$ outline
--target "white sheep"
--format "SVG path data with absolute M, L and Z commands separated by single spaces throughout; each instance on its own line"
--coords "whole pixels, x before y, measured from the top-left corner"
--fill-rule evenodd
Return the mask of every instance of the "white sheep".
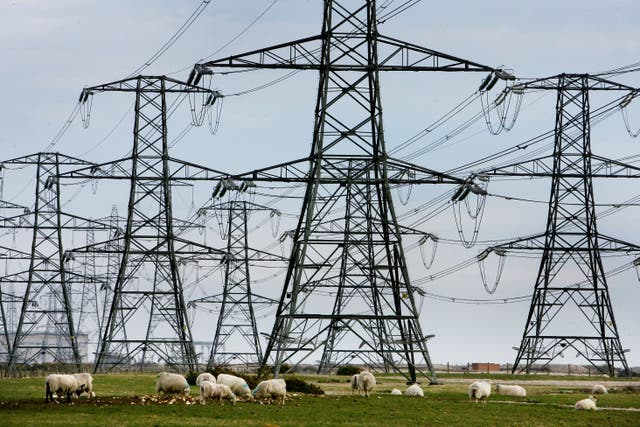
M 356 393 L 358 390 L 358 380 L 359 374 L 353 374 L 350 381 L 351 386 L 352 394 Z
M 592 395 L 588 397 L 588 398 L 580 400 L 581 401 L 576 402 L 575 407 L 576 410 L 596 410 L 596 407 L 597 397 Z
M 513 385 L 497 384 L 496 387 L 496 391 L 498 394 L 515 397 L 519 397 L 526 398 L 526 390 L 521 386 L 517 385 Z
M 402 392 L 398 389 L 394 389 L 396 388 L 392 389 L 391 394 L 392 395 L 402 395 Z
M 200 386 L 203 381 L 208 381 L 214 384 L 216 384 L 216 378 L 211 373 L 205 372 L 200 374 L 199 374 L 195 381 L 196 386 Z
M 206 404 L 206 398 L 211 398 L 212 400 L 216 400 L 221 404 L 223 403 L 223 399 L 226 399 L 232 402 L 232 405 L 235 405 L 236 401 L 236 396 L 228 386 L 224 384 L 213 383 L 206 380 L 201 382 L 199 386 L 201 403 Z
M 252 398 L 251 390 L 248 385 L 244 379 L 233 375 L 227 374 L 219 374 L 217 378 L 217 383 L 226 385 L 233 391 L 236 396 L 241 397 L 245 397 Z
M 490 396 L 491 392 L 491 386 L 489 382 L 483 381 L 476 381 L 469 385 L 468 392 L 470 400 L 475 400 L 476 404 L 479 400 L 486 404 L 486 399 Z
M 416 382 L 409 387 L 407 389 L 405 392 L 405 395 L 411 397 L 424 397 L 424 392 Z
M 252 394 L 255 399 L 259 399 L 268 398 L 270 403 L 275 399 L 280 399 L 283 406 L 285 404 L 286 392 L 286 383 L 284 379 L 272 379 L 266 380 L 260 382 L 252 392 Z
M 94 398 L 95 394 L 93 391 L 92 385 L 93 379 L 91 373 L 77 373 L 73 374 L 80 384 L 85 386 L 82 392 L 76 392 L 78 398 L 81 394 L 86 393 L 88 398 Z
M 368 372 L 363 372 L 358 374 L 357 383 L 358 387 L 358 391 L 363 390 L 366 397 L 369 397 L 370 392 L 374 387 L 376 385 L 376 381 L 375 377 L 372 373 Z
M 67 396 L 67 401 L 70 402 L 72 394 L 81 394 L 84 390 L 84 384 L 81 384 L 75 376 L 66 374 L 50 374 L 45 379 L 45 393 L 46 391 L 45 401 L 48 402 L 53 401 L 53 394 L 59 395 L 66 394 Z
M 188 395 L 190 391 L 189 385 L 185 377 L 181 374 L 162 372 L 157 375 L 156 384 L 156 392 L 158 393 L 162 392 L 165 394 L 183 394 Z
M 599 394 L 608 394 L 608 392 L 605 386 L 601 384 L 596 384 L 594 385 L 593 385 L 591 393 L 592 395 Z

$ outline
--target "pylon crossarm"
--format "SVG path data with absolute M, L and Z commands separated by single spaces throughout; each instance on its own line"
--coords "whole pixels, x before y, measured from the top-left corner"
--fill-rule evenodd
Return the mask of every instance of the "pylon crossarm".
M 591 172 L 577 170 L 575 165 L 584 161 L 584 157 L 577 154 L 564 154 L 563 159 L 567 165 L 567 171 L 554 172 L 554 155 L 550 155 L 483 170 L 476 174 L 480 176 L 536 177 L 552 177 L 559 176 L 563 178 L 640 178 L 640 167 L 629 164 L 619 161 L 592 154 L 589 156 L 591 165 Z
M 190 302 L 187 305 L 192 306 L 202 303 L 209 304 L 221 304 L 223 301 L 225 295 L 222 293 L 214 295 L 204 297 L 188 301 Z M 280 301 L 270 298 L 253 293 L 251 295 L 251 302 L 253 305 L 257 305 L 261 304 L 270 305 L 276 304 Z
M 228 254 L 226 251 L 203 244 L 178 237 L 174 237 L 174 248 L 175 254 L 180 256 L 189 255 L 207 255 L 215 259 L 220 259 Z
M 356 71 L 359 72 L 368 71 L 367 57 L 363 55 L 349 54 L 350 61 L 336 61 L 330 64 L 323 64 L 321 60 L 321 43 L 324 37 L 319 35 L 300 39 L 198 64 L 193 69 L 187 81 L 196 85 L 203 74 L 215 74 L 216 68 L 237 68 L 299 70 Z M 499 77 L 513 81 L 514 77 L 502 70 L 386 36 L 376 35 L 378 50 L 379 62 L 377 66 L 378 71 L 434 71 L 453 72 L 458 71 L 499 72 Z M 371 37 L 363 32 L 340 33 L 334 32 L 326 37 L 346 41 L 334 50 L 354 53 L 359 46 L 366 46 L 366 40 Z
M 81 179 L 100 179 L 131 180 L 131 169 L 134 161 L 139 160 L 132 157 L 127 157 L 112 161 L 98 164 L 92 164 L 91 166 L 77 169 L 58 174 L 58 178 Z M 190 162 L 172 158 L 168 158 L 168 167 L 171 172 L 167 178 L 171 182 L 183 181 L 217 181 L 230 175 L 227 173 Z M 144 176 L 138 179 L 144 180 Z
M 591 164 L 592 176 L 595 177 L 618 178 L 618 177 L 625 178 L 640 178 L 640 167 L 629 164 L 616 160 L 606 158 L 602 156 L 591 154 Z
M 33 218 L 33 214 L 29 212 L 26 212 L 21 214 L 13 216 L 6 216 L 0 219 L 0 228 L 19 229 L 29 229 L 33 228 L 33 224 L 31 220 Z
M 455 184 L 462 185 L 466 183 L 467 179 L 457 177 L 446 173 L 440 172 L 394 158 L 389 158 L 384 162 L 389 184 L 432 184 L 436 183 L 445 184 Z
M 256 262 L 283 262 L 288 260 L 288 257 L 276 254 L 266 251 L 258 249 L 247 247 L 247 254 L 246 258 L 240 258 L 235 260 L 241 262 L 247 261 Z
M 0 209 L 19 209 L 25 211 L 25 212 L 29 210 L 29 208 L 25 206 L 19 205 L 8 201 L 2 200 L 0 200 Z
M 27 283 L 32 272 L 28 270 L 18 272 L 9 274 L 0 277 L 0 283 L 16 283 L 21 284 Z M 65 277 L 64 284 L 79 284 L 91 282 L 102 282 L 92 277 L 87 276 L 67 270 L 65 270 Z M 60 285 L 63 283 L 61 278 L 58 276 L 54 277 L 50 277 L 45 280 L 36 275 L 34 281 L 41 280 L 46 281 L 47 284 L 56 285 Z M 58 268 L 57 264 L 50 267 Z
M 197 84 L 202 74 L 211 74 L 213 68 L 267 68 L 290 69 L 316 69 L 321 60 L 320 42 L 322 38 L 320 34 L 255 50 L 198 64 L 196 64 L 187 81 L 188 83 Z
M 545 250 L 546 246 L 546 233 L 542 233 L 536 235 L 528 236 L 505 243 L 490 247 L 494 250 Z M 608 236 L 603 234 L 598 234 L 598 250 L 605 252 L 616 252 L 635 253 L 640 251 L 640 246 L 626 241 Z M 559 230 L 556 237 L 558 241 L 554 247 L 554 251 L 579 252 L 588 252 L 594 249 L 588 247 L 570 243 L 562 244 L 562 237 L 580 237 L 585 234 L 579 231 L 573 232 L 565 230 Z
M 21 251 L 10 247 L 0 246 L 0 259 L 20 259 L 22 260 L 31 258 L 31 254 L 26 252 Z
M 121 80 L 94 86 L 84 88 L 80 96 L 80 102 L 86 102 L 88 96 L 101 92 L 136 92 L 140 91 L 153 92 L 176 93 L 207 93 L 216 96 L 222 96 L 218 91 L 187 83 L 165 76 L 137 76 L 130 78 Z M 154 82 L 158 80 L 165 81 L 165 87 L 159 88 Z M 138 86 L 138 81 L 148 82 L 141 87 Z
M 506 80 L 513 80 L 516 78 L 502 70 L 431 49 L 383 35 L 377 35 L 378 59 L 379 62 L 378 67 L 379 71 L 432 71 L 455 72 L 465 71 L 488 72 L 498 72 L 499 77 Z
M 354 156 L 328 155 L 322 155 L 321 167 L 324 173 L 318 179 L 325 184 L 371 184 L 387 182 L 394 185 L 413 184 L 464 184 L 467 180 L 399 160 L 393 159 L 388 159 L 383 163 L 387 176 L 374 179 L 366 173 L 376 167 L 382 168 L 382 163 L 374 160 L 369 156 Z M 310 176 L 310 169 L 313 158 L 307 157 L 239 174 L 228 175 L 223 179 L 235 181 L 257 181 L 295 183 L 308 183 L 317 178 Z M 358 174 L 353 172 L 359 170 Z
M 1 161 L 0 164 L 0 168 L 5 164 L 36 165 L 48 165 L 71 166 L 86 166 L 93 165 L 94 163 L 81 159 L 59 153 L 42 152 L 40 153 L 36 153 L 29 155 Z M 51 159 L 58 159 L 54 160 Z
M 568 91 L 575 90 L 579 91 L 583 90 L 626 91 L 633 92 L 637 97 L 639 89 L 602 78 L 598 76 L 586 74 L 568 74 L 564 73 L 548 77 L 530 80 L 521 80 L 512 86 L 510 90 L 563 90 Z

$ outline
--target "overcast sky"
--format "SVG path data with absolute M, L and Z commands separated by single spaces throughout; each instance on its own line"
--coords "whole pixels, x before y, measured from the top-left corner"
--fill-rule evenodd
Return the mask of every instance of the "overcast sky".
M 79 1 L 0 0 L 0 76 L 3 82 L 0 109 L 0 146 L 3 160 L 47 149 L 67 120 L 83 87 L 121 79 L 140 67 L 177 31 L 201 2 L 194 0 Z M 637 24 L 640 6 L 636 0 L 581 0 L 521 2 L 495 0 L 439 2 L 425 0 L 378 28 L 384 34 L 491 66 L 511 69 L 518 77 L 542 77 L 563 73 L 595 73 L 640 61 L 640 29 Z M 310 148 L 317 80 L 316 72 L 299 73 L 279 84 L 243 96 L 234 95 L 262 85 L 285 73 L 256 71 L 247 75 L 215 78 L 211 85 L 226 95 L 217 135 L 211 136 L 206 128 L 194 130 L 175 146 L 175 156 L 221 170 L 239 172 L 305 156 Z M 321 22 L 320 0 L 212 0 L 202 14 L 174 45 L 141 73 L 186 79 L 191 66 L 203 58 L 216 58 L 319 33 Z M 425 298 L 420 307 L 425 334 L 436 334 L 429 347 L 434 362 L 513 362 L 528 310 L 528 302 L 492 305 L 456 303 Z M 391 149 L 425 128 L 476 90 L 483 75 L 422 73 L 422 74 L 382 76 L 382 95 L 387 145 Z M 527 94 L 514 130 L 492 137 L 482 121 L 438 150 L 411 160 L 427 167 L 444 170 L 513 145 L 553 128 L 555 94 Z M 124 156 L 130 148 L 132 96 L 103 94 L 94 97 L 90 129 L 83 130 L 78 116 L 51 150 L 100 162 Z M 537 269 L 536 258 L 518 259 L 509 257 L 496 295 L 485 294 L 477 265 L 423 287 L 430 292 L 458 298 L 485 299 L 530 295 Z M 507 239 L 545 230 L 546 204 L 489 199 L 479 239 Z M 640 365 L 640 336 L 637 313 L 640 285 L 633 269 L 610 279 L 611 295 L 623 346 L 632 350 L 627 356 L 631 365 Z M 593 152 L 614 158 L 637 154 L 640 141 L 628 137 L 620 113 L 593 127 Z M 422 278 L 476 255 L 483 246 L 465 249 L 458 245 L 441 244 L 430 272 L 423 267 L 418 250 L 408 252 L 411 278 Z M 640 243 L 636 206 L 601 220 L 600 232 Z M 544 202 L 548 197 L 549 181 L 491 184 L 490 191 Z M 616 180 L 616 184 L 596 184 L 596 202 L 618 203 L 636 195 L 638 186 L 629 180 Z M 81 215 L 108 216 L 110 203 L 117 203 L 123 214 L 127 200 L 96 200 L 87 189 L 72 205 Z M 458 238 L 451 209 L 421 228 L 447 238 Z M 13 181 L 7 172 L 2 198 L 27 205 L 32 204 L 31 189 Z M 398 213 L 404 213 L 446 189 L 415 190 L 407 207 L 398 203 Z M 640 86 L 637 72 L 613 78 L 633 86 Z M 445 128 L 437 135 L 422 139 L 412 150 L 425 146 L 449 132 Z M 620 266 L 634 257 L 606 259 L 608 268 Z M 630 109 L 632 123 L 640 127 L 640 109 Z M 277 280 L 260 292 L 278 296 Z M 466 118 L 481 110 L 479 102 L 469 107 Z M 294 214 L 298 207 L 291 203 L 280 208 Z M 188 121 L 169 124 L 177 133 Z M 196 339 L 207 340 L 206 332 L 196 332 Z M 598 105 L 607 99 L 594 96 L 592 103 Z

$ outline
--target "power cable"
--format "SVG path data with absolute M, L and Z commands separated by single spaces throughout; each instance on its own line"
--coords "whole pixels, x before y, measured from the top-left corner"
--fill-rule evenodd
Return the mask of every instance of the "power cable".
M 224 49 L 229 46 L 243 35 L 259 21 L 279 0 L 273 0 L 267 7 L 242 30 L 223 45 L 219 48 L 209 55 L 196 62 L 203 62 L 209 59 Z M 194 67 L 189 66 L 182 69 L 172 72 L 167 75 L 172 75 L 184 72 L 189 71 Z
M 212 0 L 203 0 L 193 13 L 163 45 L 148 59 L 144 63 L 129 74 L 124 78 L 127 79 L 139 75 L 144 70 L 154 63 L 158 59 L 181 37 L 204 11 Z

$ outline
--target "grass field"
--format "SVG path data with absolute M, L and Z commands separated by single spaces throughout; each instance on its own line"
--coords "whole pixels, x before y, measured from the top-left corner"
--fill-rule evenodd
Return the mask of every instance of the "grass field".
M 325 426 L 333 425 L 348 426 L 420 426 L 425 425 L 448 426 L 454 425 L 525 426 L 640 426 L 640 383 L 607 382 L 610 394 L 600 396 L 598 411 L 575 411 L 572 404 L 585 397 L 596 379 L 586 377 L 522 378 L 516 380 L 528 390 L 528 399 L 522 400 L 493 394 L 486 405 L 468 402 L 467 385 L 474 380 L 468 376 L 444 376 L 443 385 L 423 386 L 425 399 L 389 395 L 393 387 L 404 391 L 407 387 L 401 376 L 377 375 L 377 385 L 371 398 L 352 396 L 349 387 L 348 378 L 333 376 L 304 376 L 300 377 L 321 386 L 327 395 L 316 396 L 293 393 L 289 395 L 285 406 L 240 402 L 235 405 L 197 404 L 194 398 L 198 393 L 196 387 L 192 387 L 190 399 L 177 399 L 170 405 L 170 399 L 152 400 L 156 375 L 142 374 L 94 375 L 94 389 L 97 395 L 93 401 L 81 398 L 70 404 L 64 402 L 45 404 L 44 399 L 44 378 L 0 379 L 0 426 L 47 426 L 51 425 L 84 426 L 92 425 L 111 426 Z M 498 375 L 493 383 L 506 378 Z

